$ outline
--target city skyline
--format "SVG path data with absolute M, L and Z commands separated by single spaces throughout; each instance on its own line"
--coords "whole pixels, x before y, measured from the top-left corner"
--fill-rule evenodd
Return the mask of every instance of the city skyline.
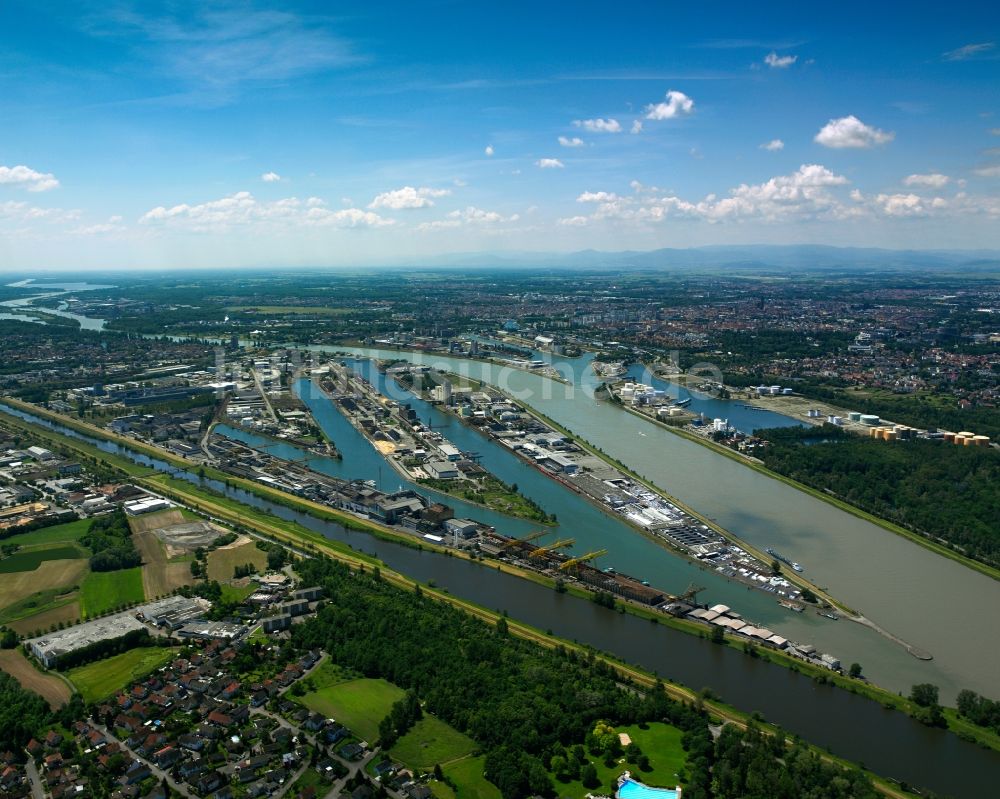
M 1000 247 L 1000 116 L 994 100 L 1000 65 L 995 12 L 959 3 L 944 17 L 928 4 L 913 6 L 904 18 L 858 4 L 829 19 L 787 4 L 749 10 L 733 5 L 710 20 L 687 8 L 638 5 L 615 17 L 596 4 L 573 10 L 506 6 L 500 11 L 445 2 L 418 8 L 395 4 L 333 16 L 324 4 L 296 3 L 293 10 L 226 4 L 165 6 L 80 3 L 0 10 L 6 40 L 0 68 L 4 129 L 0 136 L 0 259 L 4 268 L 361 265 L 466 252 L 617 250 L 751 243 L 971 249 Z

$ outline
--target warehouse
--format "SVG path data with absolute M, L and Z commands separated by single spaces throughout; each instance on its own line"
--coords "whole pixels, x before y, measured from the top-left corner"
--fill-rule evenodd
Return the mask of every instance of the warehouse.
M 146 627 L 130 612 L 123 612 L 77 625 L 36 638 L 25 641 L 27 646 L 43 665 L 50 668 L 56 666 L 61 658 L 68 654 L 85 648 L 99 642 L 114 640 L 139 631 L 147 631 Z

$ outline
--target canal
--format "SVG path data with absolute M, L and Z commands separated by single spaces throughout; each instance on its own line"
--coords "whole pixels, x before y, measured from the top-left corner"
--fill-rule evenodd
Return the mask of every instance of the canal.
M 969 744 L 946 732 L 925 727 L 901 713 L 886 710 L 878 704 L 830 686 L 820 686 L 808 677 L 651 622 L 602 608 L 586 600 L 556 592 L 488 566 L 379 539 L 295 511 L 216 481 L 206 480 L 202 483 L 241 502 L 263 509 L 379 558 L 393 569 L 426 583 L 431 581 L 456 596 L 490 608 L 508 612 L 511 617 L 560 636 L 613 653 L 625 661 L 698 690 L 706 686 L 738 709 L 761 712 L 765 718 L 833 753 L 865 765 L 881 775 L 899 779 L 961 799 L 979 799 L 1000 777 L 1000 753 Z M 0 411 L 22 418 L 193 483 L 200 482 L 196 476 L 113 443 L 90 438 L 66 427 L 2 406 Z
M 810 579 L 890 632 L 935 656 L 933 661 L 918 661 L 894 644 L 861 626 L 844 620 L 833 622 L 806 613 L 790 615 L 776 606 L 758 607 L 752 590 L 731 603 L 724 587 L 716 597 L 794 640 L 809 641 L 841 658 L 844 663 L 859 662 L 874 682 L 905 694 L 913 684 L 927 682 L 940 686 L 943 701 L 953 702 L 959 690 L 966 687 L 988 696 L 1000 696 L 1000 636 L 984 635 L 990 609 L 1000 607 L 1000 583 L 918 546 L 875 525 L 606 402 L 593 399 L 597 379 L 588 367 L 591 356 L 550 360 L 570 383 L 566 385 L 523 370 L 486 362 L 401 351 L 343 347 L 336 350 L 356 356 L 416 362 L 476 379 L 501 389 L 622 462 L 642 476 L 758 548 L 771 547 L 803 565 Z M 684 590 L 688 581 L 670 579 L 671 567 L 660 565 L 666 550 L 628 527 L 628 536 L 605 536 L 609 563 L 671 591 Z M 407 396 L 398 388 L 391 397 L 405 402 Z M 325 347 L 308 347 L 318 351 L 331 351 Z M 545 508 L 546 499 L 534 497 Z

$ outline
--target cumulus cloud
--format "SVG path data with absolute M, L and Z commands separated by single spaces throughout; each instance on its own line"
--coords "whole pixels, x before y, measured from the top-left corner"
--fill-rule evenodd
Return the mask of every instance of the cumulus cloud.
M 622 128 L 618 120 L 611 118 L 607 119 L 599 118 L 594 119 L 574 120 L 574 125 L 590 132 L 599 133 L 620 133 Z
M 466 226 L 492 227 L 504 223 L 517 222 L 521 217 L 517 214 L 505 216 L 495 211 L 486 210 L 471 205 L 462 210 L 456 210 L 448 213 L 444 219 L 423 223 L 417 227 L 417 231 L 434 231 L 451 229 Z
M 773 152 L 782 150 L 785 146 L 783 140 L 777 138 L 760 145 L 760 149 Z
M 558 142 L 562 147 L 573 148 L 583 147 L 585 144 L 583 140 L 578 137 L 574 137 L 558 136 Z
M 572 217 L 562 218 L 557 221 L 559 225 L 571 227 L 578 227 L 587 225 L 590 220 L 585 216 L 574 216 Z
M 903 217 L 926 216 L 933 210 L 944 209 L 947 205 L 947 201 L 942 197 L 924 198 L 913 193 L 901 194 L 903 193 L 887 194 L 882 193 L 877 195 L 873 198 L 875 206 L 884 214 L 891 217 Z
M 565 166 L 563 162 L 555 158 L 542 158 L 535 162 L 536 166 L 542 169 L 561 169 Z
M 612 202 L 620 199 L 618 195 L 613 192 L 597 191 L 599 192 L 582 192 L 576 199 L 576 201 L 582 203 L 597 202 L 601 203 L 606 202 Z
M 139 218 L 140 224 L 185 228 L 200 232 L 221 232 L 238 227 L 253 226 L 303 226 L 378 227 L 394 224 L 393 220 L 384 218 L 374 213 L 352 208 L 331 211 L 312 201 L 303 202 L 294 196 L 270 202 L 261 202 L 249 192 L 243 191 L 219 199 L 195 205 L 181 204 L 170 207 L 159 206 L 148 211 Z
M 630 134 L 638 134 L 642 132 L 643 128 L 643 124 L 641 120 L 638 119 L 634 120 L 630 129 Z
M 1000 165 L 996 165 L 979 168 L 973 171 L 975 174 L 982 177 L 1000 177 Z
M 450 189 L 434 189 L 425 187 L 417 188 L 408 186 L 402 188 L 377 195 L 368 206 L 369 209 L 387 208 L 393 210 L 410 210 L 434 206 L 433 198 L 451 195 Z
M 492 157 L 495 151 L 493 146 L 491 144 L 484 147 L 484 152 L 487 157 Z
M 789 67 L 797 61 L 798 55 L 791 55 L 779 56 L 775 51 L 771 51 L 764 59 L 764 63 L 773 69 L 784 69 Z
M 0 166 L 0 185 L 12 185 L 23 188 L 33 192 L 42 192 L 57 188 L 60 184 L 52 173 L 42 173 L 23 165 L 18 165 L 13 167 Z
M 82 215 L 80 210 L 76 209 L 48 208 L 40 208 L 21 201 L 7 201 L 0 204 L 0 221 L 11 221 L 23 223 L 28 223 L 36 221 L 43 221 L 51 223 L 68 222 L 78 220 Z
M 280 182 L 282 179 L 280 175 L 272 171 L 270 171 L 262 174 L 260 177 L 263 182 L 269 183 Z
M 983 42 L 968 44 L 953 50 L 943 53 L 942 56 L 945 60 L 954 61 L 967 60 L 987 55 L 992 55 L 996 47 L 996 42 Z
M 646 107 L 646 119 L 655 120 L 666 120 L 689 114 L 693 111 L 694 101 L 684 93 L 675 90 L 671 90 L 666 93 L 666 101 L 655 104 L 651 104 Z
M 892 132 L 887 132 L 865 124 L 853 114 L 845 117 L 830 120 L 814 137 L 814 141 L 824 146 L 837 149 L 848 148 L 866 148 L 887 143 L 893 140 L 896 135 Z
M 931 173 L 927 174 L 912 174 L 903 179 L 903 184 L 907 186 L 920 186 L 936 188 L 940 188 L 949 183 L 950 179 L 948 176 L 938 173 Z

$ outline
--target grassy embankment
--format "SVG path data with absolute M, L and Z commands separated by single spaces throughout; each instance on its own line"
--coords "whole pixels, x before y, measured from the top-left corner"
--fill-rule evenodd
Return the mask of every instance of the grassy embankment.
M 69 670 L 66 675 L 80 693 L 85 702 L 89 703 L 103 700 L 170 661 L 179 649 L 175 647 L 141 647 L 101 660 L 83 665 Z
M 167 475 L 137 480 L 206 514 L 238 524 L 252 526 L 257 532 L 300 549 L 326 554 L 356 568 L 379 568 L 384 578 L 396 585 L 412 590 L 419 583 L 404 575 L 393 572 L 373 557 L 362 554 L 312 531 Z M 884 706 L 913 714 L 914 709 L 911 703 L 895 694 L 863 681 L 853 680 L 793 659 L 777 651 L 759 652 L 759 657 L 830 682 L 879 702 Z M 701 626 L 664 616 L 638 606 L 621 604 L 620 609 L 704 637 L 707 633 Z M 523 623 L 508 620 L 512 630 L 523 637 L 547 646 L 564 645 L 582 652 L 587 648 L 563 641 Z M 425 585 L 424 590 L 494 624 L 499 614 Z M 960 720 L 954 729 L 964 737 L 986 746 L 1000 748 L 996 734 Z M 653 684 L 654 677 L 609 655 L 600 656 L 625 676 L 647 686 Z M 734 723 L 745 724 L 746 715 L 720 702 L 708 702 L 713 713 Z M 490 563 L 489 567 L 526 577 L 544 585 L 554 585 L 554 581 L 539 574 L 518 569 L 502 563 Z M 320 505 L 282 494 L 281 503 L 311 513 L 313 504 L 327 515 L 338 517 Z M 666 690 L 675 698 L 690 701 L 700 700 L 693 690 L 669 683 Z M 281 493 L 249 482 L 223 477 L 266 497 Z M 372 528 L 389 538 L 400 539 L 399 535 L 379 529 L 378 525 L 352 518 L 355 529 L 367 530 Z M 882 780 L 880 790 L 895 796 L 903 796 Z M 418 545 L 422 548 L 440 551 L 450 556 L 462 557 L 441 547 Z M 62 440 L 55 443 L 71 447 L 76 441 L 56 434 L 52 434 Z M 112 466 L 125 458 L 101 453 Z M 590 597 L 589 592 L 570 586 L 569 592 Z M 105 431 L 96 429 L 87 433 L 107 438 Z M 571 434 L 543 416 L 539 415 L 556 429 Z M 63 422 L 62 416 L 49 412 L 55 421 Z M 946 716 L 954 720 L 954 712 L 946 709 Z M 729 638 L 729 645 L 740 647 L 737 643 Z M 195 465 L 183 464 L 193 472 Z M 142 443 L 126 441 L 126 446 Z M 34 411 L 33 406 L 26 406 L 25 410 Z M 148 445 L 142 445 L 148 450 L 156 450 Z

